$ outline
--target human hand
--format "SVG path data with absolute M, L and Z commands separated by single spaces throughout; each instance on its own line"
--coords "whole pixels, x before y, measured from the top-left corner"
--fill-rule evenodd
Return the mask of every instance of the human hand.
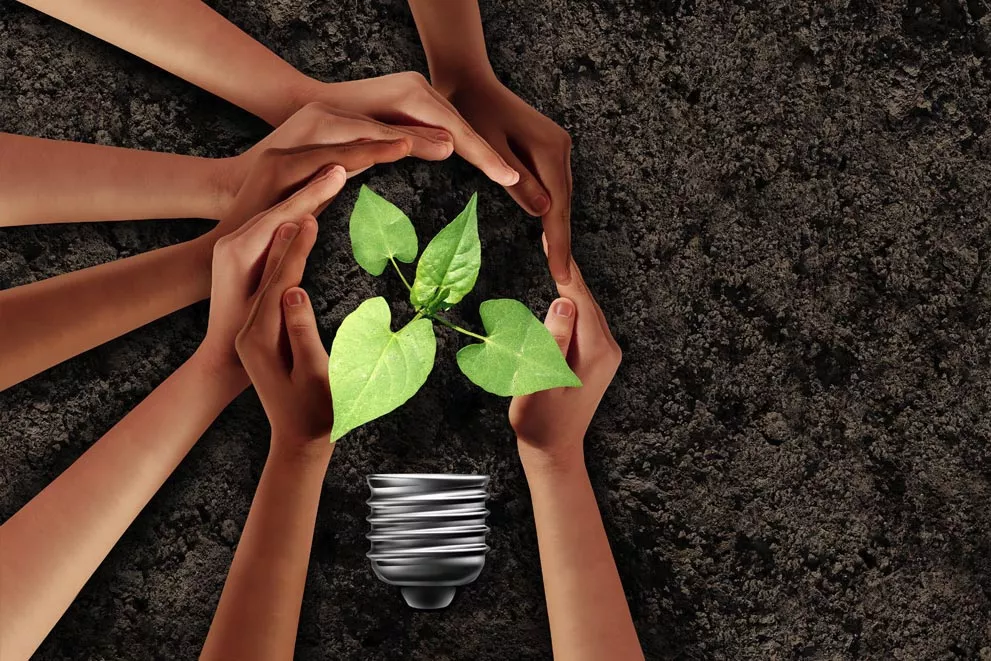
M 290 195 L 320 171 L 334 165 L 339 165 L 349 172 L 359 171 L 376 164 L 396 161 L 409 154 L 411 142 L 409 137 L 402 137 L 395 140 L 371 140 L 346 144 L 307 144 L 291 148 L 267 147 L 253 157 L 250 170 L 245 175 L 237 195 L 219 224 L 212 232 L 213 238 L 218 239 L 236 230 L 257 214 Z M 318 215 L 322 207 L 312 212 Z
M 436 161 L 446 159 L 453 151 L 452 137 L 447 131 L 418 126 L 392 126 L 345 110 L 333 108 L 319 101 L 306 104 L 257 144 L 238 156 L 228 159 L 224 175 L 227 181 L 226 188 L 235 191 L 239 189 L 259 158 L 269 149 L 290 149 L 308 145 L 343 145 L 371 141 L 388 141 L 405 140 L 410 143 L 409 155 L 426 160 Z M 364 168 L 348 168 L 348 175 L 352 176 Z
M 510 423 L 517 435 L 522 459 L 557 464 L 583 458 L 583 438 L 601 399 L 620 365 L 622 353 L 611 333 L 601 310 L 589 291 L 575 262 L 572 258 L 569 263 L 570 278 L 567 285 L 557 284 L 560 297 L 551 304 L 545 324 L 557 341 L 571 368 L 584 384 L 576 388 L 567 387 L 548 390 L 513 398 L 509 411 Z
M 489 71 L 459 77 L 457 82 L 435 81 L 438 87 L 476 131 L 512 167 L 521 174 L 518 182 L 505 188 L 516 202 L 531 215 L 542 216 L 543 230 L 549 244 L 549 266 L 553 277 L 560 284 L 568 284 L 570 255 L 570 222 L 572 187 L 571 163 L 571 138 L 565 130 L 529 105 L 507 88 Z
M 315 241 L 317 228 L 314 214 L 341 190 L 346 180 L 344 167 L 334 166 L 308 183 L 294 195 L 265 212 L 258 214 L 235 231 L 216 241 L 213 253 L 212 282 L 208 329 L 200 349 L 216 366 L 241 370 L 241 365 L 235 350 L 235 339 L 244 324 L 263 285 L 276 273 L 283 277 L 301 277 L 302 268 L 297 261 L 282 263 L 292 245 L 295 254 L 305 246 L 307 254 Z M 308 161 L 304 158 L 293 162 L 303 172 L 307 171 Z M 289 264 L 296 270 L 288 270 Z
M 356 113 L 397 127 L 426 126 L 444 130 L 452 136 L 455 151 L 482 171 L 495 182 L 505 186 L 513 186 L 520 176 L 461 116 L 451 103 L 431 87 L 428 81 L 419 73 L 403 72 L 369 79 L 330 83 L 307 79 L 297 86 L 293 93 L 297 108 L 313 101 L 322 101 L 331 107 Z
M 329 459 L 335 445 L 329 442 L 333 421 L 332 399 L 328 378 L 328 354 L 320 339 L 314 312 L 306 292 L 297 286 L 296 270 L 301 271 L 308 249 L 304 243 L 297 250 L 294 246 L 286 256 L 285 265 L 267 285 L 255 303 L 247 321 L 236 338 L 236 348 L 268 416 L 272 432 L 272 452 L 292 457 Z

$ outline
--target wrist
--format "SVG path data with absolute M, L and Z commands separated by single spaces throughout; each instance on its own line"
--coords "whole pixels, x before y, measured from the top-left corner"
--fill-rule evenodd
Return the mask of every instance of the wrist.
M 461 90 L 500 84 L 487 57 L 466 62 L 430 63 L 430 72 L 431 84 L 437 92 L 446 98 L 450 98 Z
M 303 471 L 312 470 L 321 470 L 325 472 L 337 443 L 329 443 L 329 436 L 314 439 L 291 437 L 273 431 L 267 462 Z
M 212 214 L 210 218 L 220 220 L 226 217 L 244 180 L 246 168 L 242 164 L 243 159 L 239 156 L 211 159 L 211 168 L 209 185 L 211 193 Z
M 582 443 L 568 444 L 564 447 L 546 448 L 535 445 L 523 439 L 518 438 L 517 442 L 520 459 L 528 480 L 554 475 L 585 474 L 586 470 Z
M 221 351 L 215 350 L 211 343 L 205 339 L 190 358 L 190 363 L 196 366 L 203 376 L 219 386 L 218 391 L 229 392 L 234 396 L 245 390 L 250 384 L 249 378 L 241 365 L 226 358 Z

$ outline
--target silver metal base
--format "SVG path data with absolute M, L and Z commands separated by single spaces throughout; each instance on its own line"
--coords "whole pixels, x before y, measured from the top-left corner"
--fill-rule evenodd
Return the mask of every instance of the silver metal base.
M 488 476 L 471 475 L 417 474 L 378 474 L 366 477 L 372 494 L 369 500 L 371 531 L 366 535 L 372 545 L 367 555 L 377 577 L 385 583 L 400 586 L 407 604 L 417 609 L 439 609 L 448 606 L 454 598 L 457 586 L 473 582 L 482 570 L 489 547 L 484 543 L 488 528 L 485 524 Z

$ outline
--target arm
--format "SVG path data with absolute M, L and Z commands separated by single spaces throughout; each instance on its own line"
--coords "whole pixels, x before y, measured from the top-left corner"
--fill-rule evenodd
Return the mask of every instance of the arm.
M 456 151 L 500 184 L 513 185 L 519 176 L 418 74 L 395 74 L 366 80 L 324 84 L 301 73 L 199 0 L 73 0 L 21 0 L 22 2 L 130 52 L 241 107 L 276 127 L 309 102 L 319 102 L 386 122 L 393 122 L 398 118 L 408 124 L 442 128 L 446 140 L 452 139 Z M 412 155 L 422 157 L 415 144 Z
M 237 339 L 237 351 L 254 384 L 272 426 L 271 449 L 212 624 L 201 656 L 203 660 L 271 661 L 292 659 L 317 510 L 325 473 L 335 445 L 328 443 L 332 422 L 332 406 L 327 375 L 327 352 L 321 344 L 314 314 L 306 293 L 282 277 L 268 285 Z M 315 229 L 304 225 L 293 246 L 302 255 L 315 239 Z M 283 337 L 288 335 L 291 358 L 287 359 L 280 345 Z M 292 252 L 287 256 L 288 270 L 294 270 Z
M 339 163 L 352 170 L 405 157 L 410 143 L 371 141 L 355 146 L 325 146 L 285 151 L 270 150 L 257 158 L 238 198 L 232 204 L 231 215 L 220 223 L 217 229 L 195 240 L 6 290 L 0 292 L 0 344 L 4 353 L 0 366 L 0 391 L 73 356 L 207 297 L 210 293 L 212 249 L 217 240 L 328 165 Z
M 202 660 L 229 659 L 269 661 L 292 659 L 319 501 L 331 452 L 323 458 L 283 454 L 273 450 L 267 460 L 201 656 Z M 332 448 L 326 438 L 316 442 Z M 273 449 L 278 446 L 279 440 L 272 438 Z
M 275 273 L 290 241 L 281 230 L 318 207 L 339 191 L 345 180 L 343 168 L 335 168 L 330 177 L 315 181 L 286 202 L 253 219 L 235 234 L 219 241 L 215 249 L 212 300 L 207 336 L 195 354 L 59 477 L 0 527 L 0 652 L 5 661 L 28 659 L 105 556 L 220 411 L 249 384 L 246 373 L 232 357 L 235 334 L 250 312 L 259 284 Z
M 588 425 L 622 358 L 602 313 L 572 259 L 568 285 L 557 284 L 561 298 L 551 304 L 545 323 L 583 385 L 578 388 L 559 388 L 512 399 L 509 419 L 517 434 L 519 451 L 532 498 L 554 656 L 558 659 L 636 661 L 644 659 L 584 462 L 583 443 Z
M 219 413 L 248 384 L 240 370 L 213 369 L 207 356 L 197 352 L 45 489 L 0 527 L 0 604 L 0 659 L 27 659 L 39 645 L 116 542 Z
M 31 224 L 163 218 L 198 218 L 219 219 L 237 191 L 229 186 L 226 174 L 230 159 L 211 159 L 29 137 L 0 133 L 0 227 Z
M 482 24 L 477 0 L 408 0 L 428 61 L 432 84 L 511 167 L 520 173 L 518 181 L 507 186 L 507 191 L 526 212 L 541 217 L 549 246 L 549 266 L 556 281 L 564 285 L 568 283 L 570 254 L 571 170 L 571 140 L 566 131 L 526 103 L 498 81 L 487 56 Z

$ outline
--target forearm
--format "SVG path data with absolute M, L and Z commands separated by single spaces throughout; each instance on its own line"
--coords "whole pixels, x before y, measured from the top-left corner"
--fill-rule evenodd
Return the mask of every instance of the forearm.
M 38 138 L 0 133 L 0 226 L 50 223 L 171 218 L 204 218 L 219 219 L 236 192 L 233 181 L 228 181 L 229 159 L 211 159 Z
M 247 110 L 273 125 L 279 125 L 296 110 L 292 92 L 304 75 L 199 0 L 72 0 L 20 0 L 24 3 L 119 47 Z
M 458 81 L 468 76 L 493 75 L 487 54 L 482 24 L 477 0 L 408 0 L 427 58 L 432 84 L 444 94 L 447 87 L 456 86 Z
M 580 450 L 552 461 L 536 452 L 527 450 L 521 444 L 521 455 L 532 498 L 554 656 L 559 659 L 580 660 L 615 659 L 619 661 L 644 659 Z
M 269 661 L 292 658 L 320 494 L 332 446 L 328 446 L 324 458 L 285 456 L 271 451 L 264 469 L 200 659 L 229 659 Z
M 208 297 L 210 290 L 212 248 L 215 238 L 212 233 L 187 242 L 40 281 L 0 292 L 0 345 L 2 352 L 0 363 L 0 391 L 67 359 L 195 302 Z
M 197 352 L 45 489 L 0 527 L 0 629 L 0 658 L 11 661 L 28 658 L 58 620 L 97 567 L 132 522 L 219 413 L 248 384 L 242 371 L 215 368 L 209 359 Z

